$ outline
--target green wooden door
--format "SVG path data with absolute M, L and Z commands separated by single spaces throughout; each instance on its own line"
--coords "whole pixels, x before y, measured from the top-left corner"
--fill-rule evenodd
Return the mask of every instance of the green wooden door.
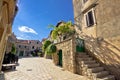
M 59 50 L 58 56 L 59 54 L 59 65 L 62 66 L 62 50 Z
M 84 40 L 82 39 L 77 38 L 76 41 L 77 41 L 76 50 L 78 52 L 84 52 L 85 51 Z

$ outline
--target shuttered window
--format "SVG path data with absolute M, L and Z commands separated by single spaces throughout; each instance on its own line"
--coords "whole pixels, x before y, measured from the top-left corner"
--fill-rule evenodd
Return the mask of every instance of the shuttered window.
M 87 13 L 85 17 L 86 17 L 86 23 L 87 27 L 89 27 L 93 25 L 94 25 L 94 20 L 92 11 L 91 11 Z

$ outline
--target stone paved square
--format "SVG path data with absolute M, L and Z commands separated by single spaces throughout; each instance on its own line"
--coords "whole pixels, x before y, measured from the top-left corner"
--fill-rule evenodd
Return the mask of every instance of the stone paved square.
M 19 61 L 19 67 L 18 65 L 15 71 L 6 71 L 5 74 L 5 80 L 88 80 L 87 78 L 80 75 L 74 74 L 61 68 L 62 67 L 56 66 L 54 65 L 51 59 L 47 59 L 38 57 L 31 57 L 27 58 L 20 58 Z

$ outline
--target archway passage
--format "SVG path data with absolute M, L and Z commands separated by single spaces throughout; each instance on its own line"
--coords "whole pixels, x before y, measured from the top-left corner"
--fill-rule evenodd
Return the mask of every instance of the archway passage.
M 61 66 L 62 66 L 62 50 L 59 50 L 58 53 L 59 61 L 58 65 Z

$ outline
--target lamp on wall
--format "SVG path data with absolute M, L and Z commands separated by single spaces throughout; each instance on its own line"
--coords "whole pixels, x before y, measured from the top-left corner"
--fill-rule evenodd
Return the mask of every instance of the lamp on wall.
M 103 41 L 104 40 L 103 37 L 97 37 L 97 41 Z
M 96 40 L 97 43 L 100 44 L 100 42 L 104 40 L 103 37 L 97 37 Z

